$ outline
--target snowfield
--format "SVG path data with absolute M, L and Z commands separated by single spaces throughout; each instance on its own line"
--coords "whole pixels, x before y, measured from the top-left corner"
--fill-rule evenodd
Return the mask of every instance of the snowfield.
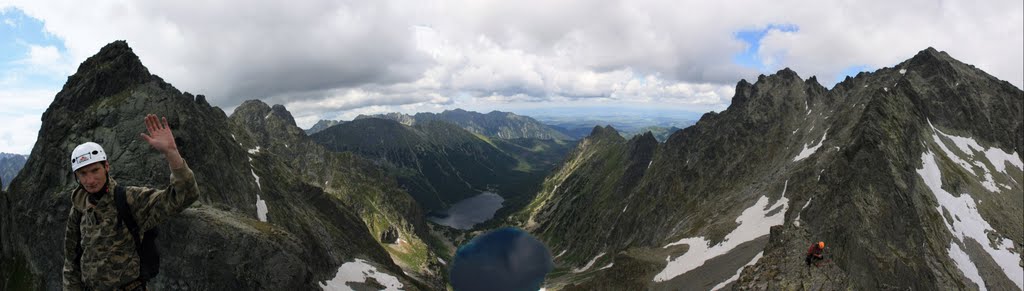
M 741 244 L 769 234 L 770 227 L 783 224 L 785 213 L 788 207 L 788 199 L 784 196 L 788 185 L 788 180 L 784 183 L 783 195 L 775 203 L 769 206 L 769 198 L 762 195 L 754 205 L 744 210 L 735 221 L 740 225 L 727 235 L 723 241 L 713 246 L 709 246 L 710 242 L 703 237 L 684 238 L 676 242 L 668 244 L 665 248 L 676 245 L 685 244 L 689 245 L 689 250 L 674 260 L 670 256 L 666 258 L 667 264 L 664 270 L 655 276 L 654 282 L 660 282 L 667 281 L 701 266 L 708 260 L 727 253 Z M 782 209 L 769 216 L 767 215 L 778 208 Z
M 923 166 L 917 171 L 940 205 L 935 208 L 941 215 L 945 209 L 955 219 L 951 221 L 947 219 L 942 219 L 947 228 L 961 244 L 950 246 L 949 254 L 963 273 L 970 278 L 971 273 L 977 274 L 977 266 L 969 259 L 961 248 L 966 239 L 972 239 L 979 243 L 1012 282 L 1024 290 L 1024 269 L 1018 265 L 1019 258 L 1017 254 L 1008 250 L 1016 244 L 1012 240 L 1000 238 L 996 241 L 991 241 L 986 232 L 995 232 L 991 225 L 980 215 L 973 197 L 966 192 L 956 197 L 942 188 L 942 177 L 934 154 L 930 152 L 922 153 Z M 979 276 L 976 281 L 981 286 L 985 285 Z
M 365 261 L 361 259 L 356 259 L 352 262 L 344 263 L 338 270 L 336 277 L 326 282 L 321 282 L 320 285 L 323 290 L 330 291 L 354 290 L 345 283 L 353 282 L 360 283 L 365 282 L 367 278 L 373 278 L 388 290 L 402 290 L 403 284 L 399 281 L 397 277 L 384 273 L 380 272 L 374 267 L 370 265 Z
M 823 136 L 821 140 L 815 146 L 811 147 L 807 147 L 807 145 L 804 145 L 803 149 L 793 160 L 794 162 L 799 161 L 808 157 L 813 154 L 822 146 L 824 142 L 827 138 L 827 129 L 826 132 Z

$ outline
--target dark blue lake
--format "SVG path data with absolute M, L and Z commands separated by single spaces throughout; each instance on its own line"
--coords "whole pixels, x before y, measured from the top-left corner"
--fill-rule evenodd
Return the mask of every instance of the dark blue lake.
M 454 290 L 461 291 L 486 290 L 490 291 L 521 290 L 537 291 L 542 284 L 546 275 L 553 269 L 552 257 L 547 247 L 541 242 L 524 231 L 518 228 L 506 227 L 483 234 L 473 239 L 458 249 L 449 270 L 450 281 Z
M 431 215 L 426 218 L 432 222 L 458 229 L 466 230 L 470 229 L 475 225 L 486 221 L 492 218 L 497 210 L 501 208 L 504 200 L 500 195 L 490 192 L 484 192 L 480 194 L 460 201 L 447 210 L 447 216 L 443 216 Z

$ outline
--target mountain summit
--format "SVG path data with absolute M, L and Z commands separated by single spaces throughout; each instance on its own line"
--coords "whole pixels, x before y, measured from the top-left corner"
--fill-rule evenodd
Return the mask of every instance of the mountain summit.
M 119 40 L 106 45 L 95 55 L 86 59 L 79 67 L 76 73 L 69 77 L 63 88 L 56 96 L 54 104 L 61 104 L 73 109 L 84 109 L 86 105 L 91 103 L 102 97 L 112 96 L 122 92 L 131 87 L 156 80 L 162 82 L 160 78 L 149 73 L 148 69 L 144 66 L 125 41 Z

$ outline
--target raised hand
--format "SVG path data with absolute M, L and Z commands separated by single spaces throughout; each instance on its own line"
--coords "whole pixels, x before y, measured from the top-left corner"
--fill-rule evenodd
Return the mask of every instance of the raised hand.
M 158 119 L 156 115 L 152 114 L 148 114 L 144 120 L 148 133 L 140 133 L 141 138 L 151 145 L 155 149 L 165 155 L 171 169 L 178 169 L 184 166 L 184 162 L 179 153 L 173 135 L 166 118 Z
M 150 114 L 145 117 L 145 123 L 149 134 L 141 133 L 141 137 L 155 149 L 162 153 L 166 154 L 172 150 L 176 151 L 177 149 L 172 132 L 165 117 L 160 121 L 155 114 Z

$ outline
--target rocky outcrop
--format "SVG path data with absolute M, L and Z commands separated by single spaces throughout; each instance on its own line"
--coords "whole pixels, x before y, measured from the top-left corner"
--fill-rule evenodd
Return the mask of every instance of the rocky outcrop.
M 430 245 L 429 233 L 420 207 L 407 192 L 403 191 L 394 177 L 388 175 L 385 170 L 367 160 L 350 153 L 334 153 L 316 143 L 296 125 L 290 112 L 281 105 L 270 106 L 258 100 L 250 100 L 237 107 L 230 117 L 231 122 L 241 129 L 236 140 L 250 149 L 250 156 L 256 158 L 276 158 L 281 169 L 341 200 L 356 212 L 368 229 L 368 235 L 378 240 L 405 271 L 431 283 L 433 288 L 443 288 L 445 280 L 438 268 L 433 266 L 437 260 L 434 250 L 440 247 Z M 379 234 L 390 231 L 404 238 L 403 245 L 391 245 L 396 239 L 386 240 Z M 268 205 L 273 206 L 276 202 L 268 200 Z
M 399 233 L 398 233 L 397 229 L 392 226 L 389 226 L 388 228 L 381 233 L 381 237 L 380 239 L 382 243 L 393 244 L 397 242 L 400 237 Z

